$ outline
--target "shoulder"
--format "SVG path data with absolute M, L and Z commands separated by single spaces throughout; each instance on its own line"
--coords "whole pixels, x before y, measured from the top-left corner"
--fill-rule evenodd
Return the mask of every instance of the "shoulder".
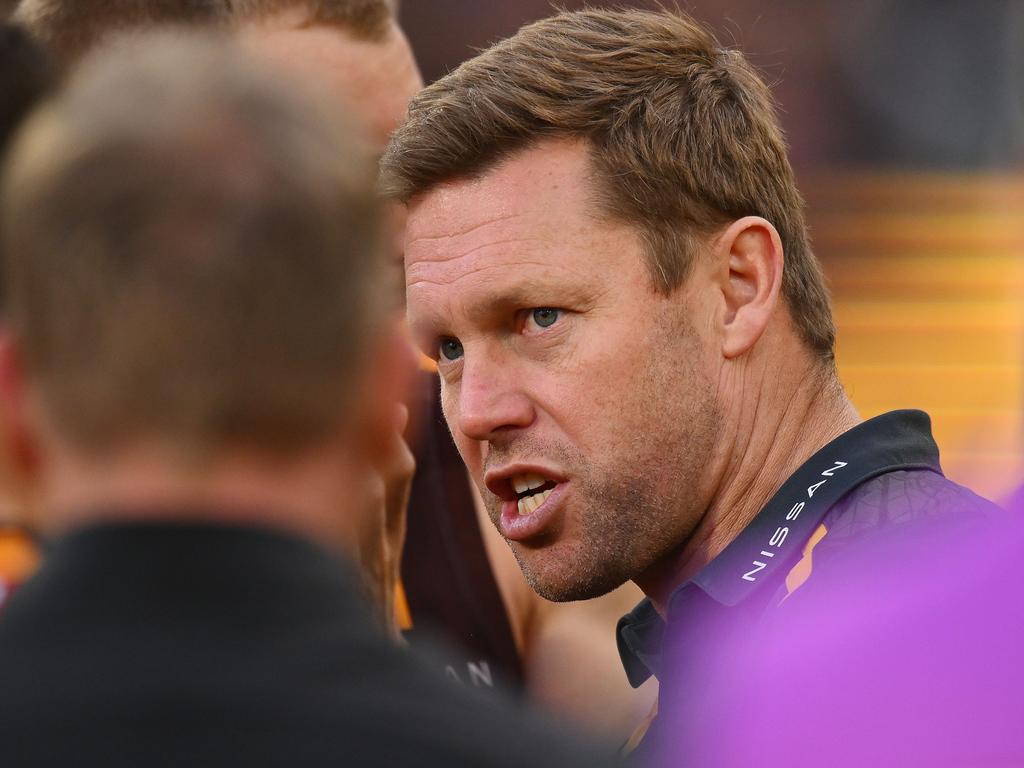
M 982 526 L 1006 514 L 993 503 L 936 472 L 922 469 L 907 469 L 887 472 L 871 479 L 854 488 L 829 511 L 824 522 L 827 530 L 828 548 L 883 536 L 897 536 L 903 533 L 946 530 L 959 527 Z
M 808 576 L 797 588 L 785 590 L 787 605 L 834 599 L 837 585 L 859 584 L 862 589 L 891 589 L 893 585 L 906 583 L 910 573 L 930 570 L 939 558 L 951 569 L 958 569 L 959 553 L 970 548 L 969 543 L 990 535 L 1008 522 L 1008 514 L 994 504 L 937 472 L 923 469 L 905 469 L 880 474 L 853 489 L 830 509 L 823 521 L 821 537 L 814 542 L 812 561 L 805 550 Z

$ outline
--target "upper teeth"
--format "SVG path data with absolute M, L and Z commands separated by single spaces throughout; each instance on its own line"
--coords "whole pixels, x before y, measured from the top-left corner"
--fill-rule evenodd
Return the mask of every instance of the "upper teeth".
M 512 485 L 517 495 L 525 492 L 539 487 L 545 484 L 548 480 L 536 474 L 530 473 L 518 476 L 512 478 Z

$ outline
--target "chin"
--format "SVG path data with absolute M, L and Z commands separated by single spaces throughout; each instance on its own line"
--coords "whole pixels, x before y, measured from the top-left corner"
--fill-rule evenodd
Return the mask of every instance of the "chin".
M 569 602 L 597 598 L 612 591 L 628 581 L 628 577 L 622 576 L 618 568 L 595 568 L 572 556 L 564 557 L 554 553 L 524 557 L 517 552 L 516 556 L 527 582 L 536 593 L 545 599 L 554 602 Z

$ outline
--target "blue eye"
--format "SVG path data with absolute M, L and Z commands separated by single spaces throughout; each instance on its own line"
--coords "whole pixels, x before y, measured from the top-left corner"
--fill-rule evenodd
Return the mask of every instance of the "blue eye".
M 441 340 L 439 352 L 442 357 L 450 361 L 455 361 L 462 357 L 464 353 L 462 343 L 454 338 L 449 337 Z
M 555 323 L 560 316 L 560 310 L 549 308 L 537 308 L 532 311 L 532 317 L 537 326 L 544 328 L 549 327 Z

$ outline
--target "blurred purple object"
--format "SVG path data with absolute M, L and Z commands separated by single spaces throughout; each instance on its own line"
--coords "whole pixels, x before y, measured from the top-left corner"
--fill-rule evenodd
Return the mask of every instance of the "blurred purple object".
M 773 623 L 727 648 L 711 648 L 718 658 L 708 659 L 709 679 L 674 681 L 679 694 L 663 708 L 658 751 L 665 766 L 1003 766 L 1024 765 L 1024 531 L 1020 523 L 1024 510 L 1015 510 L 1012 518 L 985 528 L 948 530 L 916 536 L 913 548 L 897 537 L 862 548 L 840 567 L 820 576 L 814 602 L 791 601 L 776 611 Z

